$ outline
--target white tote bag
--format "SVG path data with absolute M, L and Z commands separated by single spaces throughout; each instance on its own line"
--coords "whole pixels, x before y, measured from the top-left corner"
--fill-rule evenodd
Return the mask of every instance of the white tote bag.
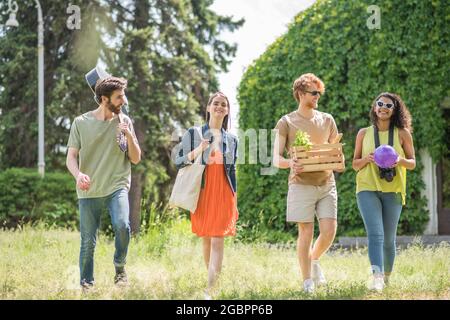
M 201 187 L 203 173 L 206 166 L 201 163 L 203 153 L 197 157 L 197 158 L 193 164 L 184 167 L 179 170 L 174 184 L 169 202 L 169 206 L 174 207 L 179 207 L 188 210 L 193 213 L 195 212 L 197 205 Z M 201 129 L 199 131 L 201 139 L 202 138 Z

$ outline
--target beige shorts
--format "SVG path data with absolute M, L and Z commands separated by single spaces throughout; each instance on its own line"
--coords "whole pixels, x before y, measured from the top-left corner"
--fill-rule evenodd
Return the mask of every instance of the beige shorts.
M 335 182 L 333 181 L 321 186 L 294 184 L 290 184 L 289 187 L 287 199 L 287 222 L 301 222 L 305 223 L 310 222 L 314 222 L 314 216 L 316 215 L 318 219 L 328 218 L 337 219 L 337 192 Z

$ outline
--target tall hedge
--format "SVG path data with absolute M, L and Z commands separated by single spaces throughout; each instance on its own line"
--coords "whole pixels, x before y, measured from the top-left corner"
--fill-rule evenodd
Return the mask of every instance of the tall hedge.
M 419 194 L 425 188 L 420 176 L 423 166 L 417 150 L 427 148 L 435 161 L 444 154 L 444 122 L 441 107 L 444 98 L 450 96 L 449 81 L 449 33 L 450 7 L 445 0 L 426 1 L 420 0 L 388 0 L 375 2 L 381 10 L 381 28 L 370 30 L 365 23 L 371 14 L 366 10 L 374 1 L 359 1 L 319 0 L 313 6 L 297 15 L 286 34 L 280 37 L 247 69 L 239 86 L 240 119 L 239 124 L 241 129 L 257 128 L 273 129 L 279 118 L 298 107 L 292 95 L 292 83 L 302 73 L 313 72 L 323 80 L 326 86 L 326 92 L 319 102 L 319 110 L 332 114 L 337 123 L 339 131 L 344 133 L 343 140 L 347 171 L 337 176 L 338 199 L 338 235 L 364 235 L 364 227 L 357 208 L 355 194 L 355 173 L 351 167 L 355 138 L 359 129 L 370 125 L 368 116 L 371 103 L 380 92 L 387 91 L 395 92 L 401 96 L 412 113 L 414 130 L 413 135 L 417 161 L 416 170 L 408 172 L 407 185 L 407 203 L 402 214 L 399 227 L 399 234 L 418 234 L 423 232 L 428 218 L 426 199 Z M 254 238 L 263 233 L 269 241 L 283 234 L 296 234 L 295 224 L 285 224 L 285 216 L 288 169 L 271 176 L 260 175 L 261 165 L 244 164 L 239 167 L 238 173 L 240 220 L 244 237 Z
M 51 172 L 46 173 L 45 178 L 41 179 L 36 169 L 20 168 L 11 168 L 0 173 L 0 228 L 14 228 L 25 223 L 29 223 L 44 222 L 51 225 L 74 228 L 78 227 L 78 203 L 75 188 L 75 181 L 69 173 Z

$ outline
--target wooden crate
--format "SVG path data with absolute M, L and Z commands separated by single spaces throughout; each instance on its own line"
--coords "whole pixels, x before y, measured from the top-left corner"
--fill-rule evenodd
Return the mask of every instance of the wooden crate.
M 317 144 L 312 146 L 310 150 L 308 150 L 304 147 L 291 147 L 290 152 L 290 156 L 299 160 L 299 163 L 304 166 L 304 172 L 310 172 L 328 170 L 343 170 L 345 166 L 342 147 L 344 145 L 341 143 L 336 143 L 332 144 Z

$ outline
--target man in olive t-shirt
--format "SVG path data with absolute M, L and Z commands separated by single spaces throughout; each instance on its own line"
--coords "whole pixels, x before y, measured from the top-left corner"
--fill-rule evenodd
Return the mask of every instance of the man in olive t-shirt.
M 319 98 L 324 92 L 325 88 L 323 82 L 312 73 L 301 75 L 293 84 L 293 94 L 298 104 L 298 109 L 282 117 L 274 128 L 278 130 L 276 137 L 273 162 L 276 167 L 290 169 L 288 194 L 287 199 L 287 221 L 297 223 L 299 234 L 297 244 L 298 257 L 303 278 L 303 287 L 305 292 L 312 293 L 317 285 L 325 284 L 326 280 L 319 265 L 319 259 L 328 249 L 334 240 L 337 224 L 337 192 L 332 170 L 312 172 L 303 172 L 303 166 L 292 158 L 287 159 L 283 157 L 285 149 L 289 151 L 295 140 L 296 133 L 300 130 L 309 134 L 312 144 L 321 144 L 334 143 L 338 136 L 338 131 L 333 117 L 329 114 L 316 110 Z M 320 235 L 311 250 L 314 231 L 314 215 L 319 219 Z
M 121 113 L 121 108 L 125 101 L 126 80 L 121 78 L 109 77 L 97 82 L 95 89 L 97 99 L 101 102 L 98 108 L 76 117 L 72 124 L 68 143 L 67 166 L 69 170 L 76 179 L 76 188 L 79 201 L 81 242 L 79 263 L 80 267 L 80 283 L 83 289 L 90 289 L 94 283 L 94 253 L 97 231 L 99 227 L 101 213 L 105 205 L 109 211 L 115 235 L 115 248 L 114 263 L 116 271 L 114 282 L 120 285 L 127 283 L 127 277 L 124 269 L 130 236 L 128 192 L 130 188 L 131 172 L 131 163 L 136 164 L 140 161 L 141 152 L 136 138 L 131 120 L 125 115 Z

